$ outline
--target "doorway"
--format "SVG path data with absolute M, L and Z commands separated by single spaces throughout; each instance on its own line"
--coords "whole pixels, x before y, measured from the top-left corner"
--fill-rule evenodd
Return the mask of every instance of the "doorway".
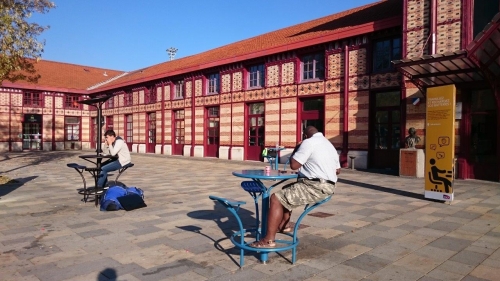
M 177 110 L 173 112 L 174 116 L 173 133 L 174 133 L 173 140 L 173 145 L 172 149 L 173 155 L 183 155 L 183 151 L 185 142 L 185 112 L 182 108 L 182 110 Z
M 206 115 L 207 113 L 206 122 L 206 157 L 219 157 L 219 148 L 220 126 L 220 109 L 217 105 L 217 107 L 210 107 L 206 109 Z
M 42 148 L 42 133 L 41 124 L 39 123 L 23 123 L 23 142 L 22 149 L 25 150 L 41 150 Z
M 264 103 L 254 103 L 248 105 L 247 112 L 248 112 L 247 119 L 248 120 L 247 127 L 248 128 L 247 135 L 246 158 L 247 160 L 262 161 L 262 151 L 264 147 L 265 134 Z
M 147 133 L 147 137 L 146 152 L 149 153 L 153 153 L 155 152 L 156 140 L 156 113 L 154 112 L 150 112 L 152 113 L 147 113 L 147 129 L 146 127 Z
M 471 178 L 477 179 L 499 181 L 497 151 L 498 147 L 497 132 L 497 112 L 495 98 L 491 90 L 471 91 L 470 104 L 470 112 L 471 116 L 470 123 L 470 152 L 468 161 L 471 166 Z
M 371 154 L 370 161 L 370 167 L 377 169 L 389 169 L 397 171 L 399 167 L 400 133 L 401 120 L 400 119 L 400 101 L 401 99 L 399 90 L 398 91 L 384 92 L 374 93 L 370 102 L 372 108 L 370 121 L 371 125 L 370 136 L 371 141 L 370 150 Z
M 301 106 L 300 116 L 301 124 L 301 128 L 299 132 L 301 136 L 307 126 L 314 126 L 320 132 L 324 133 L 324 109 L 325 111 L 324 102 L 324 97 L 318 97 L 316 98 L 309 98 L 300 100 Z

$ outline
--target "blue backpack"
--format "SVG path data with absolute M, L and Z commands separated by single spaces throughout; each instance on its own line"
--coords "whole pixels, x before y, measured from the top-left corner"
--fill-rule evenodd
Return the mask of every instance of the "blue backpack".
M 143 202 L 144 194 L 142 189 L 135 187 L 126 187 L 126 188 L 119 186 L 111 186 L 106 192 L 102 198 L 100 203 L 100 211 L 112 211 L 126 209 L 130 208 L 124 208 L 120 202 L 120 198 L 124 198 L 128 195 L 133 195 L 141 198 L 142 203 Z

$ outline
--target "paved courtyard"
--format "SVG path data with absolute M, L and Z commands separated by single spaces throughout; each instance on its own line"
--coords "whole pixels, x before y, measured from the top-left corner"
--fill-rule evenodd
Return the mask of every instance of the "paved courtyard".
M 213 195 L 248 201 L 240 214 L 248 219 L 255 214 L 251 197 L 238 186 L 242 179 L 230 175 L 233 170 L 264 168 L 264 163 L 139 154 L 132 155 L 135 165 L 120 177 L 121 182 L 144 189 L 147 207 L 131 211 L 102 212 L 91 202 L 83 203 L 75 190 L 82 187 L 81 179 L 75 170 L 65 167 L 69 162 L 86 163 L 77 156 L 91 151 L 0 153 L 0 176 L 6 176 L 16 181 L 0 185 L 0 280 L 292 280 L 426 280 L 500 280 L 500 183 L 468 180 L 455 182 L 455 202 L 448 204 L 423 199 L 423 179 L 404 178 L 359 171 L 343 170 L 334 196 L 331 201 L 312 211 L 303 221 L 299 233 L 300 243 L 296 265 L 290 263 L 291 251 L 271 255 L 268 264 L 261 264 L 254 253 L 247 253 L 243 269 L 238 266 L 239 254 L 227 237 L 234 225 L 229 212 L 207 197 Z M 294 212 L 292 221 L 297 218 L 299 212 Z

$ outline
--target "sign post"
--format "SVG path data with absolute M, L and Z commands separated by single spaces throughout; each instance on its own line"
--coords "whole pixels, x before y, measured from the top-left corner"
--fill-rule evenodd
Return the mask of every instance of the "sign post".
M 447 201 L 453 201 L 454 197 L 453 185 L 455 135 L 455 113 L 456 89 L 454 85 L 447 85 L 427 89 L 426 102 L 427 102 L 426 113 L 426 126 L 425 141 L 426 145 L 425 158 L 425 198 Z

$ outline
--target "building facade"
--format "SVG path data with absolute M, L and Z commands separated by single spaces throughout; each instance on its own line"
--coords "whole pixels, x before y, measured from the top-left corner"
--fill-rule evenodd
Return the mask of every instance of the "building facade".
M 43 80 L 37 85 L 3 82 L 0 91 L 0 149 L 5 150 L 49 150 L 95 148 L 98 127 L 95 109 L 77 102 L 88 97 L 103 95 L 112 96 L 104 105 L 104 129 L 113 129 L 124 138 L 133 152 L 262 161 L 261 151 L 264 147 L 285 146 L 284 156 L 301 140 L 303 127 L 314 124 L 339 150 L 343 167 L 350 165 L 349 156 L 356 157 L 356 168 L 390 169 L 397 170 L 399 166 L 399 150 L 403 147 L 407 129 L 413 126 L 423 141 L 416 146 L 423 149 L 425 142 L 425 88 L 436 85 L 421 82 L 433 76 L 410 73 L 416 64 L 429 57 L 436 59 L 466 52 L 475 39 L 494 19 L 500 8 L 498 2 L 485 0 L 388 0 L 378 2 L 245 40 L 192 56 L 130 72 L 96 69 L 59 63 L 50 63 L 77 69 L 78 77 L 64 77 L 68 73 L 53 72 L 57 66 L 46 67 L 43 60 L 39 64 Z M 500 157 L 496 127 L 500 124 L 498 111 L 500 98 L 495 86 L 489 83 L 480 65 L 471 61 L 470 67 L 475 79 L 442 82 L 457 85 L 457 105 L 461 106 L 462 114 L 456 117 L 456 155 L 459 178 L 477 178 L 498 181 Z M 57 76 L 54 82 L 43 79 L 47 76 Z M 82 83 L 79 76 L 93 76 Z M 440 72 L 448 75 L 453 74 L 450 69 Z

